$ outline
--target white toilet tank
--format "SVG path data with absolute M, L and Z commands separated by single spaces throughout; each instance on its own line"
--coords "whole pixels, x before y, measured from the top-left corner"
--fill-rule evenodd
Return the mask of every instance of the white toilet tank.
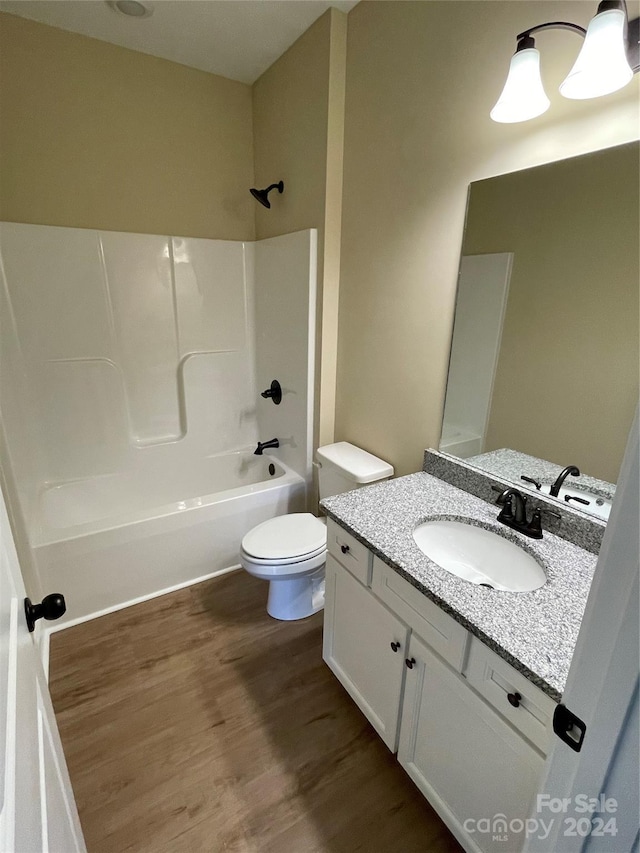
M 319 466 L 318 477 L 320 499 L 343 493 L 372 483 L 388 479 L 394 475 L 394 469 L 389 463 L 345 441 L 323 446 L 318 448 L 316 455 Z

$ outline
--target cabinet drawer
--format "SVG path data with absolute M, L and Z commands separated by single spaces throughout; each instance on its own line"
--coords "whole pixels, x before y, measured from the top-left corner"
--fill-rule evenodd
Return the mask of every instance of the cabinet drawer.
M 462 670 L 468 635 L 466 629 L 379 559 L 374 556 L 372 587 L 375 594 L 406 622 L 432 649 L 458 671 Z
M 506 719 L 545 755 L 549 748 L 552 716 L 557 703 L 478 639 L 472 636 L 465 675 L 469 684 L 479 693 Z M 516 708 L 509 702 L 508 695 L 520 694 L 519 704 Z
M 342 565 L 362 583 L 366 586 L 371 586 L 371 566 L 372 554 L 364 545 L 330 518 L 327 518 L 327 544 L 328 552 Z

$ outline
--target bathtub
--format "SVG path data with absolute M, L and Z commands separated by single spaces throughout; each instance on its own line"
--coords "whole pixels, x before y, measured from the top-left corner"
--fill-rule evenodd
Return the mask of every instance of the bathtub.
M 43 591 L 64 593 L 68 609 L 58 626 L 87 619 L 222 573 L 239 565 L 238 556 L 242 537 L 254 525 L 278 515 L 306 510 L 306 487 L 304 479 L 274 457 L 239 452 L 198 460 L 191 470 L 148 469 L 47 485 L 41 493 L 31 542 Z

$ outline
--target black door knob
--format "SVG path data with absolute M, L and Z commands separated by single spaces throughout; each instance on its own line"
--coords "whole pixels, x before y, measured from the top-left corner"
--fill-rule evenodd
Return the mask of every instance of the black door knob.
M 392 641 L 390 644 L 391 648 L 395 654 L 400 648 L 401 646 L 402 645 L 398 642 Z
M 63 595 L 59 593 L 53 593 L 46 596 L 40 604 L 33 604 L 29 598 L 25 598 L 24 602 L 26 619 L 29 632 L 33 632 L 35 627 L 35 622 L 42 617 L 49 621 L 59 619 L 66 611 L 66 603 Z
M 405 660 L 406 666 L 411 670 L 416 662 L 416 659 L 413 657 Z
M 507 698 L 510 704 L 514 707 L 518 708 L 523 697 L 517 692 L 513 693 L 508 693 Z
M 347 545 L 341 545 L 341 551 L 344 555 L 345 554 L 349 552 L 349 546 Z

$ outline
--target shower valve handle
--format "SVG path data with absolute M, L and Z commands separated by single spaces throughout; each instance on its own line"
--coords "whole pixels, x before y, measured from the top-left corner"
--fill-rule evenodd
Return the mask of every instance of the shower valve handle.
M 280 405 L 282 398 L 282 391 L 281 386 L 278 380 L 274 379 L 271 383 L 270 388 L 260 393 L 263 398 L 271 398 L 275 405 Z

